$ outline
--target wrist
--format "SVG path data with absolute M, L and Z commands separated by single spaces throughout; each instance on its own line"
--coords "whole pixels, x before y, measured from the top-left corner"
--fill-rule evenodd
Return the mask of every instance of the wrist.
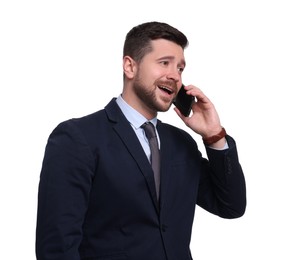
M 220 132 L 215 135 L 207 137 L 203 137 L 202 139 L 204 144 L 208 146 L 209 146 L 219 141 L 225 137 L 226 135 L 226 131 L 224 127 L 222 127 Z

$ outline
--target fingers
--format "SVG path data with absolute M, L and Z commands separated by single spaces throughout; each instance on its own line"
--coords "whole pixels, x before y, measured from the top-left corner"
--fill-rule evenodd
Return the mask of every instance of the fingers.
M 197 87 L 193 85 L 184 86 L 187 91 L 188 96 L 190 94 L 196 97 L 197 100 L 203 102 L 210 102 L 209 98 Z

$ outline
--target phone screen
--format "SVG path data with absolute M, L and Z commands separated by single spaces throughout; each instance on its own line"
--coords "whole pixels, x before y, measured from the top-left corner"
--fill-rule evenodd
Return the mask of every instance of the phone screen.
M 187 95 L 186 92 L 185 88 L 184 90 L 184 86 L 183 84 L 176 97 L 176 98 L 173 103 L 180 111 L 184 116 L 189 116 L 190 114 L 192 105 L 195 99 L 195 97 L 191 95 Z

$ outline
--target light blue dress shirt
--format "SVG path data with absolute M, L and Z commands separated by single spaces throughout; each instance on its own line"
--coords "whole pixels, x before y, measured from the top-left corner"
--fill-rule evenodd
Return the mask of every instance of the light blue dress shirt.
M 157 123 L 157 119 L 156 117 L 150 120 L 147 120 L 144 116 L 134 109 L 124 101 L 121 95 L 119 95 L 116 100 L 117 103 L 120 108 L 134 130 L 142 146 L 144 151 L 147 156 L 149 161 L 150 161 L 150 149 L 148 140 L 145 134 L 145 131 L 141 127 L 144 123 L 149 121 L 150 122 L 155 126 L 155 130 L 158 138 L 159 148 L 160 146 L 160 141 L 158 133 L 156 127 Z

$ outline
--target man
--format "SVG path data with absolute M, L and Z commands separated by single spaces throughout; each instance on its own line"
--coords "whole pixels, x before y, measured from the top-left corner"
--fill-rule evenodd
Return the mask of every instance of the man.
M 205 143 L 208 159 L 202 158 L 196 143 L 189 133 L 168 124 L 163 123 L 157 119 L 157 111 L 165 112 L 170 108 L 182 84 L 182 73 L 185 67 L 184 50 L 188 43 L 186 36 L 166 23 L 148 22 L 135 27 L 126 35 L 123 58 L 124 82 L 122 94 L 110 101 L 103 110 L 79 119 L 72 119 L 62 123 L 53 131 L 49 138 L 43 163 L 39 187 L 36 247 L 37 259 L 77 260 L 81 259 L 184 260 L 192 259 L 189 247 L 196 204 L 210 212 L 224 218 L 237 218 L 244 214 L 246 206 L 246 192 L 244 176 L 238 158 L 235 141 L 225 131 L 213 104 L 200 89 L 191 85 L 185 87 L 187 94 L 195 95 L 196 101 L 192 107 L 192 115 L 188 117 L 184 116 L 175 108 L 177 114 L 189 128 L 201 135 Z M 160 159 L 154 162 L 147 137 L 143 126 L 146 121 L 154 124 L 158 142 Z M 151 165 L 158 162 L 158 182 Z

